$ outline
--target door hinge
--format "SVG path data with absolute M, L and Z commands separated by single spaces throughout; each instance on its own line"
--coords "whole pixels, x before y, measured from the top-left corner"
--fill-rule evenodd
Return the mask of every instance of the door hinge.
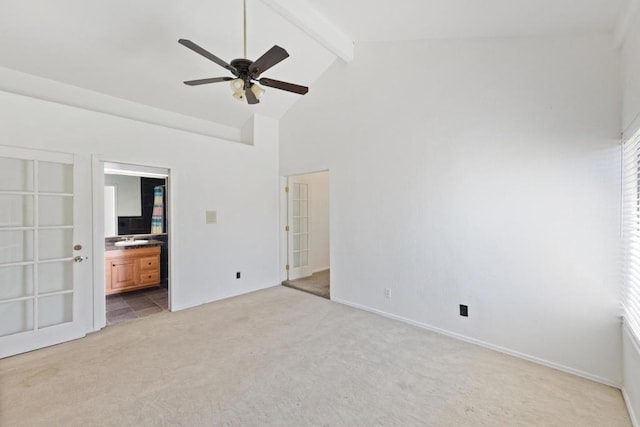
M 289 271 L 290 267 L 288 263 L 285 267 L 286 270 Z
M 288 224 L 285 228 L 285 231 L 288 232 L 289 232 L 289 228 Z
M 287 185 L 285 188 L 285 193 L 289 193 L 289 188 Z

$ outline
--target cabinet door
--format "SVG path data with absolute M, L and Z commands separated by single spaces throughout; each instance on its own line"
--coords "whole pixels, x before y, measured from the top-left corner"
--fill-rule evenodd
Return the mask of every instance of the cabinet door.
M 105 260 L 105 290 L 107 294 L 108 294 L 111 289 L 112 275 L 112 262 L 109 260 Z
M 134 286 L 136 285 L 136 262 L 135 258 L 124 258 L 120 259 L 111 260 L 111 290 L 121 289 Z

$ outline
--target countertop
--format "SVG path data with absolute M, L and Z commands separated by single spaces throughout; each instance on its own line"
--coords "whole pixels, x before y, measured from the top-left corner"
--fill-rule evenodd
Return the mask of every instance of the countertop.
M 157 240 L 149 240 L 149 242 L 144 244 L 133 245 L 121 246 L 116 246 L 115 242 L 106 242 L 105 247 L 105 251 L 122 250 L 134 249 L 139 248 L 146 248 L 151 247 L 162 246 L 164 242 Z

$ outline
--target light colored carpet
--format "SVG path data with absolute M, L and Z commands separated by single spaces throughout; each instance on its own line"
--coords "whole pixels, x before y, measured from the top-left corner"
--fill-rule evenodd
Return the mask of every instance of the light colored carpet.
M 308 426 L 631 426 L 620 392 L 616 389 L 420 329 L 280 286 L 176 313 L 166 313 L 118 324 L 79 340 L 0 361 L 0 426 Z
M 281 283 L 282 285 L 307 292 L 328 299 L 330 298 L 330 269 L 311 274 L 311 276 L 293 280 L 287 280 Z

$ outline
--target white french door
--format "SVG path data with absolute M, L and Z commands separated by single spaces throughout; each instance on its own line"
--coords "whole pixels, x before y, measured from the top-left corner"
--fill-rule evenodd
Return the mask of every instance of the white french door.
M 78 338 L 85 335 L 91 309 L 87 304 L 91 288 L 91 262 L 85 258 L 91 251 L 90 163 L 70 154 L 57 153 L 0 146 L 0 358 Z
M 310 243 L 309 190 L 309 184 L 293 177 L 289 177 L 288 182 L 288 226 L 288 280 L 293 280 L 298 278 L 310 276 L 312 273 L 312 268 L 310 264 L 309 241 Z

